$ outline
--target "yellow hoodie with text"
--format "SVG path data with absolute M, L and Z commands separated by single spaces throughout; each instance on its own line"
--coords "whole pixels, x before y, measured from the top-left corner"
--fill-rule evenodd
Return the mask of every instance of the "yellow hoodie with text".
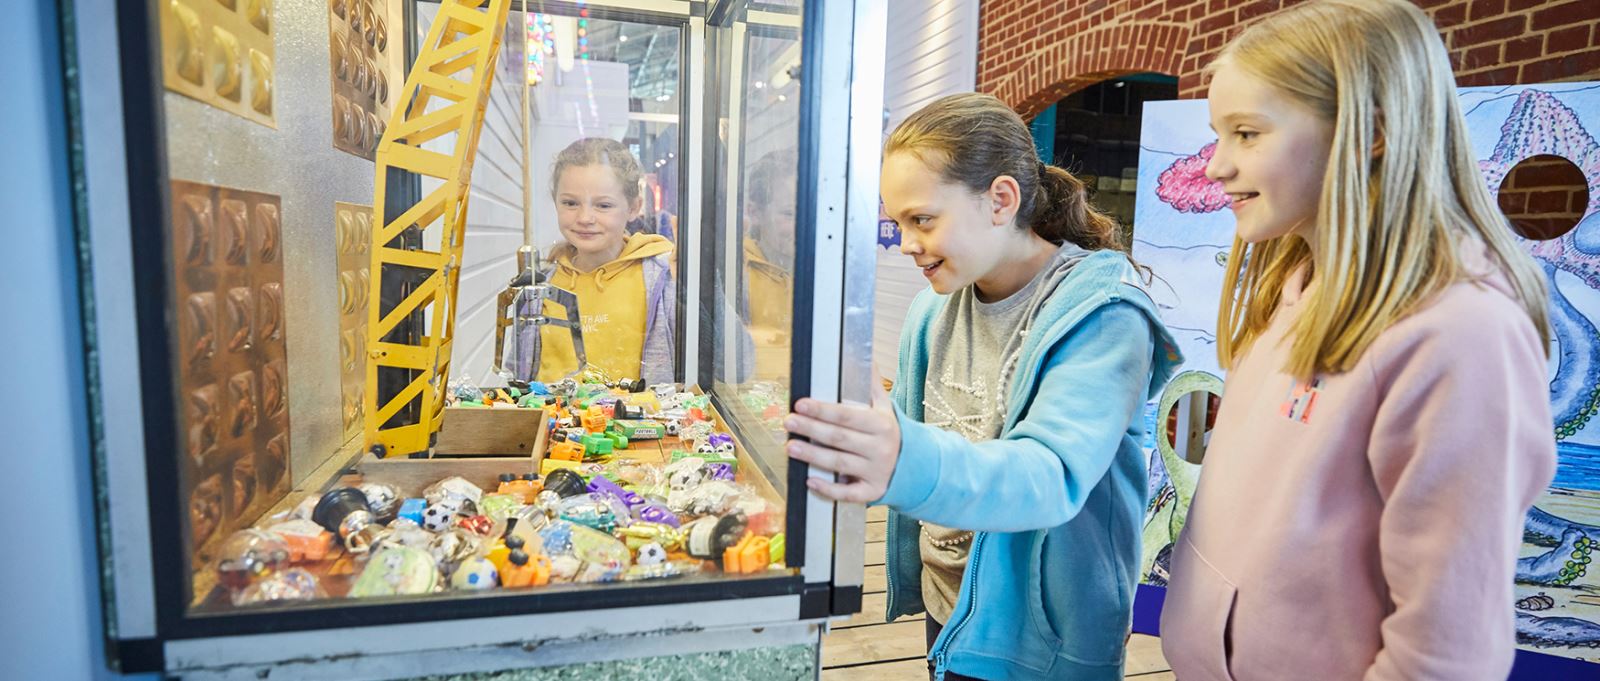
M 574 293 L 577 297 L 588 364 L 600 369 L 611 378 L 639 378 L 642 374 L 642 360 L 649 316 L 649 301 L 643 263 L 647 259 L 669 254 L 673 251 L 672 242 L 654 233 L 630 235 L 617 259 L 588 272 L 580 272 L 571 262 L 575 249 L 566 244 L 559 245 L 552 254 L 556 265 L 548 283 Z M 548 324 L 541 331 L 542 350 L 537 380 L 548 382 L 558 380 L 572 372 L 577 364 L 569 329 Z M 567 311 L 547 300 L 545 314 L 553 318 L 564 319 Z

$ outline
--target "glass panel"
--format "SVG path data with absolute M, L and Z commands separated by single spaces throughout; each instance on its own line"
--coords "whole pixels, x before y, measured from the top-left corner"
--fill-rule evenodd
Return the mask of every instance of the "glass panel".
M 798 241 L 795 218 L 799 136 L 800 8 L 798 4 L 751 3 L 734 9 L 735 23 L 714 36 L 723 56 L 717 76 L 722 93 L 718 103 L 719 158 L 714 184 L 719 203 L 711 217 L 721 247 L 712 308 L 715 382 L 726 409 L 751 452 L 780 490 L 787 489 L 787 458 L 781 445 L 786 437 L 782 422 L 790 404 L 795 278 L 794 258 Z
M 457 68 L 470 59 L 431 61 L 431 95 L 406 89 L 407 46 L 425 57 L 432 28 L 448 26 L 444 41 L 470 39 L 497 1 L 342 0 L 290 4 L 172 0 L 162 10 L 167 153 L 172 171 L 170 216 L 171 344 L 178 376 L 179 482 L 192 614 L 527 593 L 518 589 L 570 590 L 787 576 L 783 534 L 786 511 L 780 452 L 758 424 L 786 406 L 793 244 L 795 85 L 756 84 L 799 53 L 794 26 L 742 33 L 740 79 L 739 164 L 729 202 L 705 201 L 703 213 L 731 218 L 706 240 L 734 261 L 701 263 L 725 281 L 738 373 L 709 393 L 678 374 L 683 352 L 677 274 L 702 253 L 684 252 L 680 156 L 704 151 L 684 138 L 718 135 L 717 122 L 697 131 L 684 117 L 684 58 L 687 16 L 637 22 L 648 11 L 596 3 L 512 3 L 487 96 L 474 101 L 483 74 Z M 464 161 L 472 165 L 462 204 L 451 193 Z M 459 127 L 467 112 L 482 110 L 482 125 Z
M 580 369 L 607 380 L 644 378 L 650 383 L 672 382 L 674 375 L 675 262 L 677 253 L 678 175 L 680 28 L 540 13 L 533 14 L 534 33 L 548 49 L 564 40 L 577 40 L 575 53 L 564 56 L 559 49 L 546 58 L 543 74 L 531 88 L 531 238 L 551 276 L 550 283 L 578 294 L 587 366 L 579 366 L 571 331 L 556 325 L 544 326 L 536 345 L 528 328 L 525 341 L 511 351 L 539 352 L 536 378 L 547 383 L 579 375 Z M 564 320 L 567 310 L 555 303 L 546 303 L 546 314 Z M 642 295 L 622 295 L 637 288 Z

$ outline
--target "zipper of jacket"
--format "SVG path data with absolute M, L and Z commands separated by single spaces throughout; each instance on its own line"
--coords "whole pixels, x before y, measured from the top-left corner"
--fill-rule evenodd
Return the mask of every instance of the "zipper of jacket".
M 891 613 L 896 612 L 896 592 L 894 576 L 896 561 L 894 548 L 897 544 L 896 522 L 886 522 L 886 537 L 885 576 L 887 597 L 886 602 L 886 610 Z
M 961 615 L 959 621 L 952 620 L 945 625 L 951 630 L 943 634 L 944 641 L 936 652 L 936 669 L 941 673 L 946 669 L 950 644 L 954 637 L 966 623 L 970 621 L 972 612 L 976 610 L 978 593 L 976 593 L 978 561 L 982 548 L 983 541 L 988 533 L 975 533 L 972 548 L 968 556 L 967 583 L 966 587 L 969 595 L 967 608 Z
M 936 653 L 936 669 L 942 673 L 946 668 L 950 644 L 956 634 L 970 619 L 977 606 L 977 577 L 976 572 L 983 541 L 988 533 L 976 533 L 968 559 L 968 607 L 961 615 L 960 620 L 947 623 L 946 627 L 954 627 L 943 636 L 944 641 Z M 1029 364 L 1028 373 L 1017 377 L 1017 382 L 1013 385 L 1025 385 L 1031 383 L 1037 375 L 1044 362 L 1046 353 L 1040 352 L 1037 359 Z M 1015 413 L 1008 415 L 1005 431 L 1014 426 Z M 1067 328 L 1073 328 L 1086 314 L 1074 320 Z M 1107 303 L 1102 303 L 1091 309 L 1097 309 Z M 1051 344 L 1058 339 L 1052 338 Z
M 896 555 L 897 537 L 896 522 L 886 522 L 886 543 L 885 576 L 887 597 L 886 602 L 886 608 L 888 612 L 896 612 L 897 604 L 894 573 L 897 566 Z M 903 381 L 912 374 L 909 360 L 902 356 L 897 360 L 897 381 Z M 895 406 L 894 392 L 900 390 L 902 395 L 906 389 L 898 382 L 891 391 L 891 407 Z

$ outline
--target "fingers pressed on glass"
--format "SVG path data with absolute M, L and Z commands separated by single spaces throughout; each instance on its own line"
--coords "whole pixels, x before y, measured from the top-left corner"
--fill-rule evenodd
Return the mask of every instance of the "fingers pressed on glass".
M 792 458 L 806 462 L 818 468 L 842 475 L 859 477 L 867 468 L 865 460 L 858 455 L 804 441 L 792 440 L 788 444 L 788 452 Z
M 809 399 L 801 401 L 798 412 L 815 420 L 833 424 L 859 432 L 872 433 L 882 430 L 884 424 L 882 417 L 878 410 L 868 406 L 836 403 L 829 403 Z
M 790 432 L 809 438 L 813 442 L 834 448 L 854 452 L 868 452 L 873 443 L 871 437 L 863 432 L 836 424 L 800 415 L 791 415 L 786 423 Z
M 877 494 L 865 484 L 860 482 L 835 482 L 820 478 L 812 477 L 807 480 L 807 487 L 825 498 L 850 503 L 869 503 L 879 498 L 882 494 Z

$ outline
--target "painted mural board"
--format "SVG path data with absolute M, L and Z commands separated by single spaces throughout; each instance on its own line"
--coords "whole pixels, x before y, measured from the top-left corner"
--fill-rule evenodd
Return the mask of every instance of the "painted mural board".
M 1600 408 L 1600 182 L 1600 83 L 1569 83 L 1468 88 L 1459 91 L 1479 168 L 1492 192 L 1517 162 L 1536 155 L 1556 155 L 1572 161 L 1589 180 L 1589 204 L 1577 228 L 1554 240 L 1521 242 L 1550 279 L 1553 334 L 1548 378 L 1559 460 L 1557 476 L 1528 517 L 1516 588 L 1518 645 L 1525 650 L 1579 660 L 1600 661 L 1600 568 L 1587 568 L 1600 537 L 1600 421 L 1592 418 Z M 1201 467 L 1186 462 L 1156 422 L 1180 393 L 1199 388 L 1220 390 L 1222 377 L 1215 353 L 1217 310 L 1225 263 L 1232 243 L 1234 220 L 1222 190 L 1202 174 L 1216 138 L 1207 126 L 1208 114 L 1205 100 L 1148 103 L 1142 122 L 1133 255 L 1158 275 L 1150 291 L 1188 360 L 1164 396 L 1147 410 L 1150 494 L 1144 531 L 1143 584 L 1165 585 L 1167 553 L 1182 524 Z

